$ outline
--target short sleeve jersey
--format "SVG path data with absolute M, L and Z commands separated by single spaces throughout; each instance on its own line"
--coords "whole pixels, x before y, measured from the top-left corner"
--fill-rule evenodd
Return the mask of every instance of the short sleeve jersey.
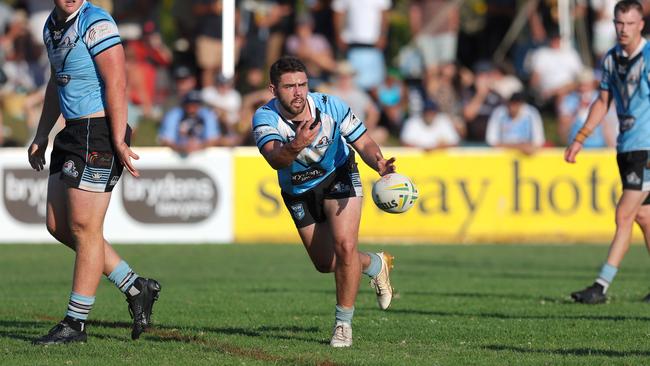
M 57 86 L 61 112 L 66 119 L 72 119 L 82 117 L 105 109 L 104 84 L 93 60 L 96 56 L 110 48 L 121 43 L 116 23 L 106 11 L 86 1 L 81 6 L 67 21 L 57 21 L 54 10 L 44 25 L 43 36 Z
M 639 150 L 650 150 L 650 84 L 648 70 L 650 60 L 645 56 L 650 54 L 650 43 L 643 40 L 639 51 L 630 57 L 626 57 L 619 46 L 614 47 L 608 52 L 603 61 L 603 69 L 600 89 L 609 91 L 615 102 L 619 123 L 619 134 L 617 140 L 617 149 L 618 153 Z
M 318 93 L 309 93 L 307 99 L 307 107 L 311 110 L 311 115 L 320 120 L 320 131 L 310 146 L 302 150 L 291 165 L 278 171 L 278 176 L 280 187 L 284 192 L 295 195 L 304 193 L 317 185 L 338 168 L 346 162 L 350 151 L 347 144 L 355 142 L 366 132 L 366 128 L 362 121 L 357 118 L 346 104 L 338 98 L 330 95 Z M 264 145 L 275 140 L 286 144 L 294 139 L 296 126 L 293 122 L 282 117 L 279 111 L 279 103 L 276 99 L 272 100 L 257 110 L 253 118 L 253 133 L 257 146 L 261 150 Z

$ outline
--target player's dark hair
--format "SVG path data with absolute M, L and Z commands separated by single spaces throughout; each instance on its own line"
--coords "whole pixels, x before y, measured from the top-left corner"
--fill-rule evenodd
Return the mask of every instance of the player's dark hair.
M 274 62 L 270 69 L 270 81 L 274 86 L 278 86 L 281 76 L 286 73 L 297 72 L 307 72 L 305 66 L 302 61 L 295 57 L 291 56 L 284 56 Z
M 637 0 L 620 0 L 615 6 L 614 10 L 614 14 L 615 16 L 618 12 L 625 13 L 626 13 L 632 9 L 634 9 L 638 11 L 642 16 L 643 14 L 643 7 L 641 3 Z

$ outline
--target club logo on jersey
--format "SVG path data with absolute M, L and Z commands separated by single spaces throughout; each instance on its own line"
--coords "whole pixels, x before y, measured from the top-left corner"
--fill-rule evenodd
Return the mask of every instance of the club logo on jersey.
M 53 30 L 52 33 L 52 37 L 54 40 L 55 41 L 59 41 L 63 35 L 63 30 Z
M 67 49 L 76 47 L 76 43 L 72 41 L 70 37 L 66 37 L 59 43 L 58 48 L 62 48 Z
M 305 215 L 305 211 L 302 203 L 296 203 L 298 204 L 293 204 L 289 207 L 291 207 L 292 214 L 296 220 L 300 220 L 303 219 Z
M 635 173 L 637 172 L 632 172 L 626 176 L 626 179 L 627 183 L 634 185 L 638 185 L 641 184 L 641 180 L 639 176 Z
M 325 148 L 325 147 L 329 146 L 332 142 L 329 138 L 328 136 L 323 136 L 314 147 L 317 149 Z
M 79 173 L 76 169 L 74 162 L 72 160 L 68 160 L 63 164 L 62 171 L 64 174 L 74 178 L 78 177 Z
M 63 87 L 67 85 L 71 79 L 71 76 L 68 74 L 57 74 L 56 77 L 56 81 L 58 85 Z

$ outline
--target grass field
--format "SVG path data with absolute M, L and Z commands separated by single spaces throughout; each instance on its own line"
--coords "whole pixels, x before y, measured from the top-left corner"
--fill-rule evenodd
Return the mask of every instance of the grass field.
M 358 299 L 354 321 L 354 346 L 350 349 L 332 349 L 328 346 L 335 302 L 333 276 L 318 274 L 310 265 L 302 247 L 296 245 L 212 246 L 120 246 L 116 248 L 139 273 L 159 279 L 164 289 L 154 311 L 155 328 L 135 342 L 130 340 L 130 320 L 123 296 L 106 280 L 102 281 L 91 317 L 88 343 L 80 345 L 33 347 L 29 341 L 45 332 L 63 316 L 69 291 L 73 256 L 61 246 L 0 245 L 0 365 L 100 365 L 123 364 L 154 365 L 475 365 L 648 365 L 650 354 L 650 305 L 639 301 L 650 289 L 650 261 L 641 246 L 633 246 L 612 288 L 609 304 L 594 306 L 572 304 L 567 293 L 590 284 L 607 250 L 605 246 L 486 245 L 472 246 L 383 246 L 396 256 L 396 267 L 392 279 L 398 293 L 389 312 L 377 309 L 374 295 L 364 278 Z M 377 246 L 363 245 L 364 250 L 379 250 Z

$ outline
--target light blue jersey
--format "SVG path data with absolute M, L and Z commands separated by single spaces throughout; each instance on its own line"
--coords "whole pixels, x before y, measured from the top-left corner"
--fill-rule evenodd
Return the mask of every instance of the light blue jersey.
M 104 84 L 94 63 L 93 58 L 102 52 L 116 45 L 121 43 L 117 27 L 111 16 L 104 10 L 85 1 L 75 14 L 71 15 L 65 22 L 57 20 L 54 10 L 46 22 L 43 32 L 43 37 L 57 86 L 61 112 L 66 119 L 80 118 L 105 109 Z
M 302 150 L 292 164 L 288 167 L 278 170 L 278 176 L 280 187 L 284 192 L 294 195 L 301 194 L 316 186 L 339 167 L 346 162 L 350 152 L 347 143 L 353 143 L 357 140 L 366 132 L 366 128 L 362 121 L 355 116 L 347 105 L 338 98 L 330 95 L 318 93 L 309 93 L 307 97 L 307 104 L 306 108 L 310 108 L 311 115 L 321 120 L 320 131 L 310 146 Z M 253 132 L 256 143 L 260 151 L 266 143 L 276 140 L 287 143 L 294 139 L 296 126 L 293 122 L 285 119 L 279 114 L 279 103 L 275 98 L 257 110 L 253 118 Z
M 615 102 L 619 123 L 619 133 L 617 141 L 617 153 L 641 150 L 650 150 L 650 86 L 648 68 L 650 61 L 650 44 L 643 39 L 636 52 L 628 57 L 618 45 L 609 51 L 603 61 L 603 73 L 600 88 L 609 91 Z

